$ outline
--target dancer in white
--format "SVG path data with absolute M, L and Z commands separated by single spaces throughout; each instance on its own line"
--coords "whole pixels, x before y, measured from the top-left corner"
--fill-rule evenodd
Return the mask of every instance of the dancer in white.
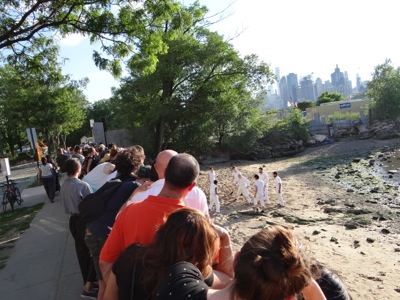
M 240 173 L 236 168 L 234 165 L 231 169 L 232 179 L 232 187 L 233 191 L 232 189 L 231 196 L 236 189 L 237 189 L 238 181 L 238 174 Z
M 255 188 L 254 199 L 254 207 L 257 207 L 259 201 L 261 204 L 262 208 L 265 208 L 264 198 L 263 191 L 264 183 L 261 179 L 260 181 L 258 174 L 254 175 L 255 180 L 256 180 L 254 184 Z
M 264 183 L 264 188 L 263 186 L 264 192 L 263 190 L 264 194 L 265 203 L 268 204 L 269 192 L 269 177 L 267 173 L 265 172 L 263 172 L 263 168 L 261 166 L 259 169 L 259 175 L 258 173 L 260 180 L 262 180 Z
M 216 210 L 216 214 L 220 214 L 220 205 L 218 193 L 218 186 L 217 188 L 218 181 L 216 180 L 214 180 L 212 184 L 210 186 L 210 203 L 209 207 L 210 211 L 212 210 L 214 205 L 215 205 Z
M 212 166 L 209 168 L 208 177 L 208 181 L 210 185 L 210 188 L 211 186 L 214 182 L 215 179 L 216 181 L 216 174 L 214 169 Z
M 243 194 L 249 204 L 252 204 L 252 200 L 250 197 L 249 193 L 248 188 L 250 185 L 250 180 L 240 173 L 238 175 L 238 186 L 236 196 L 237 201 L 242 193 Z
M 279 177 L 277 172 L 273 172 L 273 175 L 275 179 L 275 187 L 277 195 L 279 201 L 279 205 L 280 207 L 284 207 L 285 205 L 285 203 L 283 199 L 282 192 L 282 181 L 280 177 Z

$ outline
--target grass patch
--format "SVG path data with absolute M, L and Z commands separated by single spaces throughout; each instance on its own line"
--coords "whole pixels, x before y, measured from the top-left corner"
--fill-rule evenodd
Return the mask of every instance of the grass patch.
M 30 227 L 30 223 L 37 213 L 42 207 L 45 203 L 41 203 L 30 207 L 15 209 L 13 212 L 9 210 L 0 214 L 0 242 L 3 241 L 8 240 L 21 235 L 26 229 Z
M 41 181 L 39 180 L 34 180 L 33 182 L 29 184 L 27 188 L 33 188 L 38 186 L 42 186 L 43 185 Z

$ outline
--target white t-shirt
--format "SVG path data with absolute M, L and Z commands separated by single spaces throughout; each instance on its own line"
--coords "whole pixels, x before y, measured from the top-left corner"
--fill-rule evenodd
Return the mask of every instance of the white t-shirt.
M 215 170 L 210 171 L 212 170 L 210 170 L 208 173 L 209 183 L 212 184 L 213 184 L 215 179 L 216 179 L 215 172 Z
M 263 190 L 264 182 L 262 180 L 258 179 L 259 180 L 256 180 L 254 184 L 257 188 L 257 194 L 259 195 L 263 195 Z
M 250 185 L 250 183 L 249 179 L 248 179 L 242 175 L 242 176 L 239 180 L 238 178 L 238 183 L 239 187 L 244 188 L 245 188 Z
M 108 178 L 115 167 L 116 166 L 108 162 L 105 162 L 98 165 L 94 168 L 86 175 L 84 176 L 83 181 L 87 182 L 91 187 L 94 193 L 97 190 L 108 181 Z
M 259 179 L 263 181 L 265 185 L 267 185 L 269 181 L 269 177 L 267 173 L 263 172 L 258 174 L 259 175 Z
M 234 184 L 238 184 L 238 180 L 239 180 L 238 176 L 240 172 L 236 170 L 237 171 L 232 171 L 233 181 Z
M 279 188 L 279 184 L 281 184 L 281 194 L 283 190 L 282 182 L 281 178 L 278 176 L 276 176 L 275 179 L 275 187 L 278 192 Z
M 52 177 L 53 175 L 52 171 L 53 167 L 54 166 L 50 163 L 46 163 L 46 165 L 41 164 L 39 167 L 41 171 L 41 177 Z
M 199 187 L 195 186 L 187 195 L 184 201 L 186 206 L 190 207 L 195 208 L 201 211 L 206 215 L 209 215 L 208 208 L 207 199 L 205 194 Z M 160 193 L 164 185 L 165 179 L 160 179 L 155 182 L 145 191 L 139 193 L 135 195 L 128 200 L 127 205 L 136 202 L 140 202 L 144 200 L 149 196 L 152 195 L 156 196 Z

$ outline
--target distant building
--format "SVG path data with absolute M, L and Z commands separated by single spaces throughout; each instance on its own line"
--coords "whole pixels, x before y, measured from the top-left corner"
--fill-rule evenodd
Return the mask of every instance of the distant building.
M 315 82 L 314 89 L 316 99 L 318 99 L 318 98 L 324 91 L 324 85 L 321 79 L 321 78 L 318 77 Z
M 303 77 L 301 81 L 300 80 L 300 85 L 301 97 L 299 97 L 299 100 L 308 100 L 314 102 L 316 101 L 315 93 L 314 89 L 313 82 L 310 75 L 309 76 Z
M 289 96 L 289 98 L 296 102 L 298 101 L 298 95 L 299 87 L 297 74 L 293 73 L 289 73 L 287 76 L 287 84 Z
M 290 99 L 289 94 L 288 87 L 286 79 L 286 77 L 284 76 L 280 79 L 279 84 L 279 94 L 283 101 L 285 107 L 287 107 Z
M 336 92 L 341 93 L 344 97 L 349 98 L 352 94 L 352 84 L 350 80 L 349 81 L 347 72 L 341 72 L 337 64 L 335 70 L 331 75 L 331 80 L 333 88 L 332 92 Z
M 262 96 L 264 100 L 264 105 L 265 109 L 282 109 L 286 108 L 286 107 L 283 100 L 280 96 L 275 93 L 276 94 L 263 94 Z

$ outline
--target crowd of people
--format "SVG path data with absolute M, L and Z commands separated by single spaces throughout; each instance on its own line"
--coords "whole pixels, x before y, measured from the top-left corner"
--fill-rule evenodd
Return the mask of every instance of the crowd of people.
M 177 152 L 170 149 L 160 152 L 152 163 L 145 165 L 145 150 L 138 145 L 123 149 L 111 144 L 84 148 L 79 146 L 66 150 L 58 149 L 55 161 L 50 164 L 51 158 L 43 161 L 39 171 L 49 199 L 53 203 L 56 189 L 55 177 L 61 177 L 60 197 L 65 213 L 69 215 L 69 228 L 75 243 L 75 248 L 83 282 L 82 298 L 91 299 L 233 299 L 238 300 L 271 299 L 333 299 L 342 300 L 351 299 L 339 278 L 326 267 L 314 261 L 307 254 L 293 231 L 281 226 L 271 226 L 248 238 L 238 253 L 233 252 L 229 233 L 226 229 L 214 223 L 210 214 L 221 214 L 220 192 L 216 170 L 211 166 L 208 173 L 209 203 L 203 190 L 196 185 L 200 170 L 199 162 L 190 154 Z M 269 205 L 269 176 L 261 166 L 251 182 L 236 167 L 232 167 L 232 191 L 238 200 L 243 195 L 247 203 L 257 209 Z M 284 206 L 282 181 L 277 172 L 272 172 L 279 206 Z M 103 200 L 93 204 L 93 214 L 90 218 L 83 212 L 82 203 L 89 203 L 90 196 Z

